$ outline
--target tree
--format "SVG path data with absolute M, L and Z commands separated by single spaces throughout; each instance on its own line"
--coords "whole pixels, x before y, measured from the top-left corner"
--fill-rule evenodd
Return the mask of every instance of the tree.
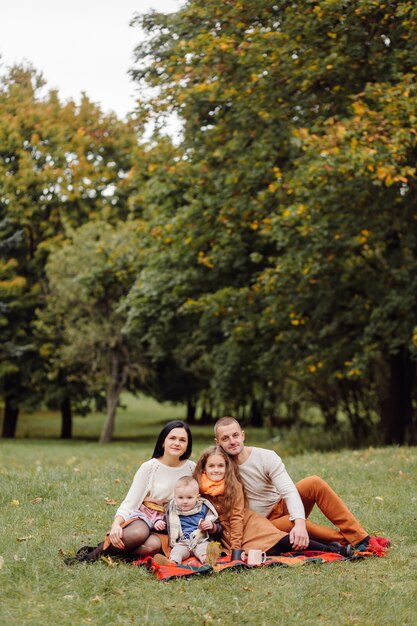
M 49 324 L 52 317 L 60 322 L 63 341 L 57 348 L 53 359 L 57 367 L 77 369 L 77 378 L 81 378 L 91 397 L 105 395 L 107 412 L 100 439 L 101 444 L 110 441 L 113 433 L 117 408 L 121 392 L 127 389 L 135 389 L 144 379 L 147 372 L 146 362 L 140 336 L 125 333 L 126 317 L 124 300 L 132 285 L 141 262 L 141 248 L 140 241 L 142 226 L 140 222 L 130 221 L 113 226 L 103 221 L 93 221 L 72 232 L 64 245 L 51 254 L 47 266 L 47 273 L 50 291 L 45 312 Z
M 41 76 L 30 66 L 15 66 L 2 76 L 0 87 L 0 221 L 7 224 L 4 228 L 4 237 L 10 237 L 19 232 L 21 237 L 14 251 L 15 272 L 25 282 L 20 295 L 4 315 L 8 318 L 9 345 L 25 346 L 25 357 L 19 359 L 15 350 L 9 354 L 9 370 L 3 368 L 0 377 L 0 387 L 5 400 L 5 414 L 4 427 L 13 437 L 19 405 L 30 401 L 32 406 L 40 402 L 55 380 L 57 397 L 62 395 L 63 382 L 61 377 L 48 379 L 42 354 L 41 338 L 34 333 L 35 310 L 42 307 L 47 290 L 45 267 L 51 245 L 61 242 L 67 227 L 75 227 L 93 218 L 101 218 L 113 223 L 130 213 L 129 195 L 131 188 L 131 173 L 135 167 L 141 169 L 135 122 L 121 122 L 113 115 L 104 115 L 101 110 L 84 96 L 79 107 L 70 101 L 62 104 L 56 91 L 45 92 L 45 85 Z M 59 402 L 68 414 L 68 404 L 64 397 Z M 8 406 L 13 406 L 14 416 L 8 412 Z
M 189 312 L 191 338 L 199 338 L 200 354 L 213 367 L 211 379 L 234 381 L 225 393 L 236 393 L 238 376 L 255 383 L 246 392 L 274 397 L 277 387 L 285 393 L 285 379 L 297 384 L 302 395 L 319 403 L 329 426 L 337 421 L 337 411 L 343 404 L 350 417 L 358 442 L 372 425 L 374 410 L 382 421 L 386 442 L 402 442 L 410 426 L 415 385 L 414 310 L 414 203 L 409 201 L 415 180 L 415 150 L 413 121 L 417 10 L 409 0 L 380 4 L 367 0 L 349 4 L 341 0 L 313 0 L 306 2 L 218 2 L 211 0 L 202 5 L 192 0 L 174 15 L 150 14 L 136 20 L 149 36 L 137 49 L 137 63 L 132 75 L 156 88 L 156 97 L 148 103 L 149 114 L 161 115 L 174 111 L 183 122 L 182 153 L 171 170 L 160 168 L 155 178 L 171 176 L 171 185 L 180 178 L 174 213 L 154 219 L 161 239 L 155 244 L 161 269 L 170 261 L 175 278 L 176 316 Z M 389 143 L 390 132 L 397 134 L 391 150 Z

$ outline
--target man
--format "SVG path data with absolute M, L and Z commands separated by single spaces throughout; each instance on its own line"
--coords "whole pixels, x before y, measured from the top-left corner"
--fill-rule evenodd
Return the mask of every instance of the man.
M 266 517 L 279 529 L 289 533 L 291 544 L 294 550 L 302 550 L 306 548 L 310 538 L 325 543 L 336 542 L 353 546 L 356 550 L 362 550 L 370 546 L 377 552 L 388 547 L 389 541 L 381 537 L 370 537 L 344 503 L 325 481 L 317 476 L 310 476 L 294 484 L 287 472 L 281 458 L 273 451 L 261 448 L 244 446 L 245 434 L 234 417 L 223 417 L 215 423 L 215 442 L 237 462 L 245 486 L 250 508 Z M 322 512 L 337 528 L 332 528 L 314 523 L 306 519 L 316 503 Z

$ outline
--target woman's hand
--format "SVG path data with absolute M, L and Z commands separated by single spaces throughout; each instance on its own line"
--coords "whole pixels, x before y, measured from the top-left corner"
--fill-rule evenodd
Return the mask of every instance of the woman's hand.
M 295 519 L 293 529 L 289 532 L 289 537 L 293 550 L 305 550 L 309 543 L 309 537 L 306 528 L 306 524 L 304 519 Z
M 123 535 L 123 530 L 119 521 L 115 520 L 112 525 L 109 535 L 109 538 L 113 546 L 123 550 L 125 546 L 122 539 Z

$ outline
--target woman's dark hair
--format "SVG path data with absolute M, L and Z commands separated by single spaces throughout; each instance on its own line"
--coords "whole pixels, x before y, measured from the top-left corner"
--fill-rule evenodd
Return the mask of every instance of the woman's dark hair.
M 158 458 L 162 457 L 164 453 L 163 444 L 166 438 L 171 431 L 176 428 L 181 428 L 185 430 L 187 434 L 188 439 L 187 446 L 186 450 L 184 454 L 180 456 L 180 460 L 184 460 L 189 458 L 191 454 L 192 450 L 192 436 L 189 425 L 180 420 L 175 420 L 167 423 L 161 431 L 156 442 L 154 450 L 151 458 Z

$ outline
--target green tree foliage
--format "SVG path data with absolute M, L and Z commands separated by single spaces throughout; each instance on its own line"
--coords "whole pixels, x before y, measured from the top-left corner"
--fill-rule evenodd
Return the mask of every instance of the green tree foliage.
M 61 103 L 55 91 L 46 92 L 43 78 L 31 67 L 15 66 L 3 75 L 0 84 L 0 221 L 2 225 L 2 235 L 6 240 L 19 232 L 21 236 L 10 257 L 3 256 L 4 262 L 20 279 L 20 290 L 13 303 L 3 315 L 7 318 L 9 358 L 0 375 L 0 386 L 5 403 L 4 435 L 14 436 L 16 419 L 13 424 L 6 413 L 9 406 L 16 412 L 22 402 L 38 403 L 44 396 L 46 383 L 52 399 L 51 382 L 47 383 L 45 363 L 41 356 L 42 338 L 34 334 L 33 324 L 36 308 L 42 307 L 47 288 L 44 269 L 51 245 L 61 242 L 66 228 L 75 227 L 93 218 L 103 218 L 113 223 L 128 214 L 131 179 L 137 154 L 137 141 L 133 122 L 121 122 L 113 115 L 106 115 L 85 96 L 78 107 L 72 101 Z M 56 387 L 58 405 L 61 404 L 62 383 Z M 26 347 L 24 358 L 15 358 L 22 346 Z
M 417 10 L 411 1 L 380 3 L 372 1 L 312 0 L 296 2 L 198 2 L 190 0 L 180 11 L 167 15 L 152 13 L 136 20 L 148 34 L 147 41 L 138 47 L 134 76 L 157 89 L 156 98 L 148 103 L 149 113 L 158 116 L 174 111 L 182 120 L 184 132 L 176 162 L 155 167 L 153 187 L 166 183 L 179 191 L 171 194 L 171 209 L 154 216 L 155 283 L 155 298 L 159 298 L 168 285 L 167 266 L 175 278 L 174 294 L 168 303 L 176 324 L 186 314 L 194 366 L 206 364 L 209 393 L 220 401 L 245 402 L 246 396 L 271 406 L 297 388 L 300 396 L 320 404 L 329 427 L 336 423 L 338 408 L 344 406 L 357 440 L 365 436 L 379 415 L 386 442 L 403 442 L 412 425 L 412 401 L 415 385 L 415 250 L 416 214 L 412 191 L 415 184 L 415 93 Z
M 49 288 L 48 305 L 41 317 L 46 323 L 47 328 L 51 328 L 51 319 L 56 321 L 54 327 L 60 326 L 60 345 L 50 344 L 50 358 L 57 372 L 66 369 L 69 382 L 74 378 L 83 382 L 87 397 L 105 396 L 107 412 L 100 439 L 101 444 L 110 441 L 113 432 L 117 408 L 121 392 L 138 386 L 144 379 L 147 371 L 140 337 L 126 334 L 125 330 L 126 316 L 124 299 L 131 288 L 140 264 L 140 240 L 142 223 L 130 221 L 121 224 L 116 228 L 104 221 L 92 221 L 73 232 L 68 240 L 50 256 L 47 266 Z M 46 344 L 44 350 L 49 351 Z

